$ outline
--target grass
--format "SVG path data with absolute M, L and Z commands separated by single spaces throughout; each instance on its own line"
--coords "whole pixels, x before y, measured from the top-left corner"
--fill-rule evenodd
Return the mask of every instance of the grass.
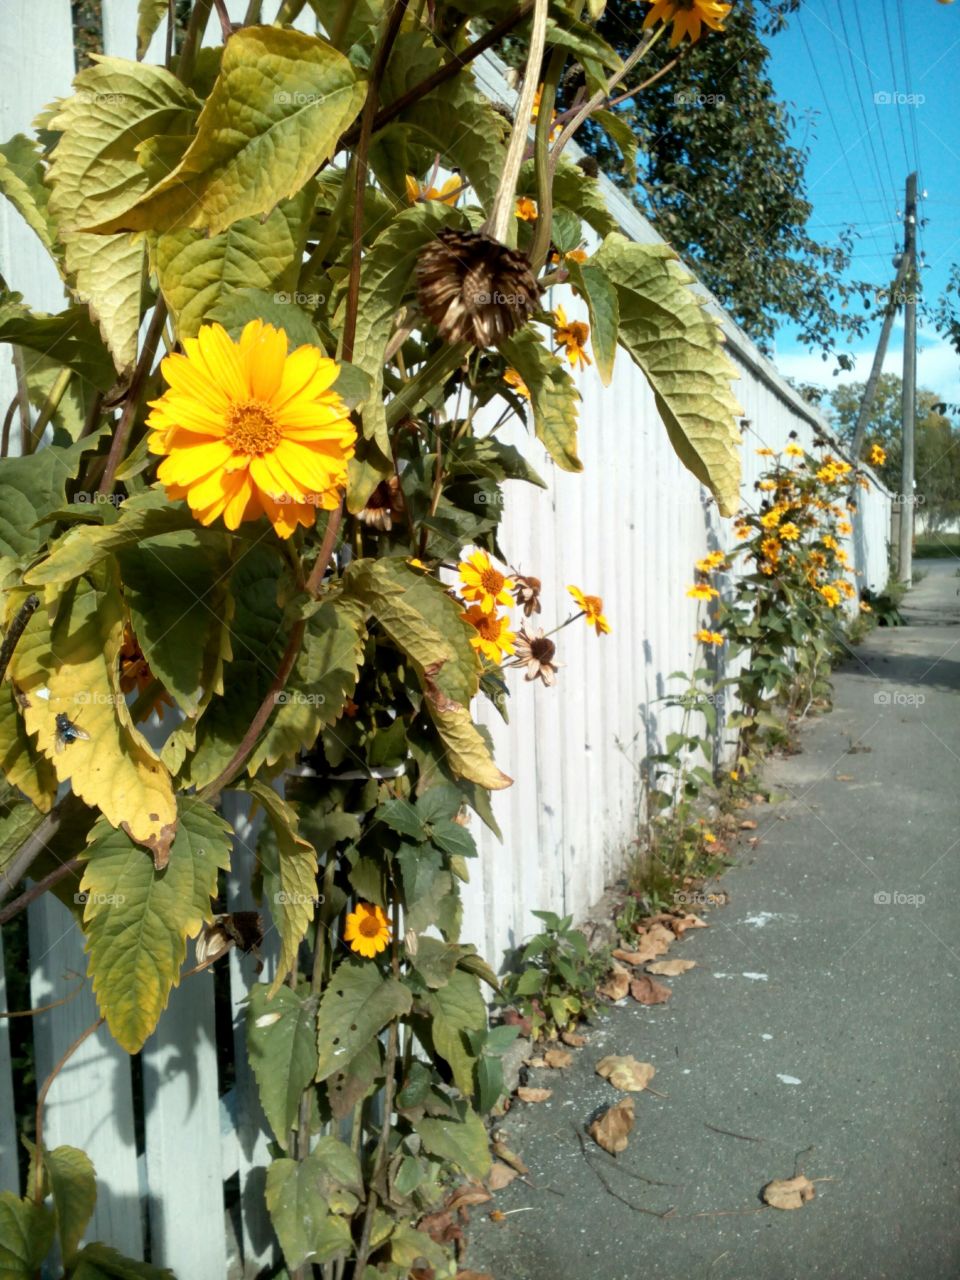
M 942 533 L 925 535 L 916 539 L 914 555 L 917 559 L 936 558 L 960 558 L 960 533 Z

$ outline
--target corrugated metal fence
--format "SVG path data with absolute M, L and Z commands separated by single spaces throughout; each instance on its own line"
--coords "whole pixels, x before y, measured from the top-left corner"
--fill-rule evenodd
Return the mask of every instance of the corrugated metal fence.
M 562 632 L 560 683 L 551 691 L 512 677 L 509 726 L 485 710 L 499 762 L 516 784 L 494 798 L 503 843 L 482 829 L 474 881 L 466 891 L 464 937 L 476 942 L 494 965 L 534 927 L 530 909 L 549 908 L 581 915 L 597 900 L 637 831 L 640 764 L 675 725 L 656 701 L 666 692 L 669 672 L 693 666 L 695 606 L 685 595 L 695 558 L 728 545 L 730 532 L 699 483 L 677 462 L 646 382 L 624 354 L 606 391 L 589 371 L 582 378 L 581 475 L 559 472 L 541 455 L 532 459 L 550 483 L 546 492 L 510 485 L 501 537 L 514 565 L 543 579 L 545 618 L 566 617 L 570 582 L 603 596 L 614 633 L 599 639 L 581 623 Z M 87 1149 L 97 1168 L 100 1199 L 87 1239 L 102 1239 L 129 1254 L 169 1266 L 181 1280 L 254 1275 L 275 1256 L 262 1199 L 267 1137 L 245 1061 L 240 1005 L 254 977 L 250 960 L 230 954 L 229 1017 L 220 1019 L 221 1033 L 232 1037 L 235 1078 L 218 1080 L 214 981 L 209 975 L 183 984 L 135 1066 L 103 1030 L 84 1044 L 57 1079 L 47 1104 L 44 1139 L 48 1147 L 66 1143 Z M 5 0 L 0 48 L 0 136 L 26 131 L 40 106 L 67 92 L 74 71 L 69 0 Z M 793 432 L 805 446 L 827 425 L 717 307 L 740 380 L 734 389 L 744 410 L 744 501 L 750 504 L 761 462 L 756 447 L 782 449 Z M 86 972 L 81 941 L 69 915 L 58 902 L 40 900 L 29 911 L 30 991 L 33 1008 L 49 1003 Z M 0 265 L 6 280 L 40 310 L 61 310 L 63 291 L 46 255 L 10 207 L 0 206 Z M 851 552 L 864 584 L 876 589 L 886 583 L 890 496 L 875 483 L 863 494 Z M 88 983 L 72 1001 L 31 1020 L 39 1081 L 96 1014 Z M 0 1019 L 0 1186 L 18 1189 L 7 1020 Z M 137 0 L 103 0 L 106 52 L 134 57 Z M 227 800 L 238 835 L 227 909 L 249 908 L 250 829 L 236 802 Z M 656 234 L 624 197 L 608 185 L 608 200 L 625 233 L 642 242 Z M 507 101 L 509 93 L 495 66 L 487 63 L 476 72 L 489 96 Z M 5 359 L 0 364 L 0 404 L 7 405 L 15 387 Z M 228 0 L 232 17 L 241 18 L 245 0 Z M 0 964 L 0 1008 L 7 1007 Z

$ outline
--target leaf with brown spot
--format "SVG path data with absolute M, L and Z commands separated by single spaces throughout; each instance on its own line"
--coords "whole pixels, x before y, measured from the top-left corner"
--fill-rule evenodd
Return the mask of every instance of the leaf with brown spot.
M 631 981 L 630 986 L 630 994 L 633 999 L 646 1006 L 650 1006 L 665 1003 L 672 995 L 671 989 L 657 982 L 647 974 L 643 974 Z
M 596 1064 L 595 1072 L 606 1079 L 616 1088 L 624 1092 L 639 1092 L 645 1089 L 655 1074 L 655 1069 L 650 1063 L 640 1062 L 633 1056 L 609 1055 Z
M 632 1097 L 628 1096 L 612 1106 L 600 1117 L 589 1126 L 588 1132 L 595 1142 L 605 1150 L 614 1155 L 626 1149 L 635 1120 L 634 1101 Z
M 696 967 L 696 961 L 677 959 L 657 961 L 648 965 L 646 971 L 650 974 L 655 974 L 659 976 L 677 976 Z
M 522 1101 L 529 1103 L 537 1103 L 544 1102 L 552 1096 L 552 1089 L 521 1086 L 516 1091 L 518 1098 Z
M 502 1138 L 495 1136 L 492 1146 L 493 1154 L 501 1161 L 505 1163 L 522 1175 L 529 1174 L 529 1169 L 522 1159 L 508 1147 Z
M 559 1038 L 567 1045 L 573 1048 L 579 1048 L 587 1043 L 587 1037 L 571 1031 L 562 1031 Z
M 551 1048 L 546 1051 L 544 1055 L 544 1062 L 546 1066 L 552 1069 L 563 1069 L 569 1067 L 573 1060 L 573 1055 L 568 1051 L 557 1048 Z
M 764 1186 L 761 1194 L 764 1202 L 774 1208 L 785 1210 L 794 1210 L 802 1208 L 804 1204 L 815 1197 L 815 1189 L 813 1183 L 802 1174 L 793 1178 L 774 1180 Z
M 501 1190 L 508 1185 L 519 1176 L 518 1172 L 505 1163 L 498 1161 L 494 1163 L 488 1178 L 488 1185 L 490 1190 L 494 1192 Z
M 614 1002 L 624 998 L 629 990 L 630 978 L 630 972 L 615 961 L 604 982 L 598 986 L 599 994 Z

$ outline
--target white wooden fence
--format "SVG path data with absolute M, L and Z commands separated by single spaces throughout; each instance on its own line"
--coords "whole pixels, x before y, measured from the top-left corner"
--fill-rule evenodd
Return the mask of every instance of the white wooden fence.
M 545 618 L 566 617 L 568 583 L 603 597 L 614 633 L 599 639 L 581 623 L 562 632 L 560 682 L 552 691 L 513 677 L 509 726 L 485 710 L 499 760 L 516 784 L 494 800 L 503 842 L 479 830 L 480 857 L 466 893 L 464 937 L 477 942 L 494 965 L 534 927 L 530 909 L 547 908 L 582 915 L 600 895 L 637 831 L 639 765 L 675 725 L 656 701 L 667 691 L 669 673 L 693 665 L 696 605 L 685 597 L 695 559 L 727 543 L 731 535 L 703 489 L 675 458 L 641 373 L 621 354 L 612 388 L 604 390 L 590 371 L 581 377 L 583 474 L 569 475 L 534 457 L 550 488 L 542 493 L 517 484 L 508 497 L 501 540 L 516 566 L 543 579 Z M 218 1081 L 213 978 L 205 976 L 178 989 L 136 1069 L 103 1030 L 84 1044 L 55 1083 L 46 1106 L 45 1143 L 82 1146 L 96 1165 L 100 1198 L 86 1238 L 104 1240 L 131 1256 L 170 1266 L 180 1280 L 252 1277 L 277 1259 L 262 1197 L 267 1140 L 243 1046 L 241 1003 L 254 977 L 251 960 L 231 953 L 229 977 L 236 1079 L 225 1092 Z M 0 138 L 27 130 L 39 107 L 68 91 L 74 69 L 69 0 L 4 0 L 0 41 Z M 793 432 L 804 446 L 828 426 L 713 302 L 740 378 L 735 390 L 744 411 L 744 503 L 754 502 L 760 446 L 782 449 Z M 31 1005 L 49 1004 L 86 971 L 80 937 L 64 907 L 43 899 L 28 911 Z M 63 289 L 45 253 L 11 208 L 0 207 L 0 268 L 9 284 L 40 310 L 61 310 Z M 866 585 L 876 590 L 886 583 L 891 497 L 875 481 L 861 499 L 851 553 Z M 89 984 L 73 1001 L 32 1019 L 37 1079 L 42 1081 L 72 1041 L 97 1016 Z M 0 1018 L 0 1188 L 19 1190 L 7 1020 Z M 103 0 L 106 52 L 131 58 L 135 53 L 136 0 Z M 250 828 L 238 802 L 227 800 L 238 835 L 227 908 L 249 908 Z M 625 233 L 642 242 L 657 239 L 648 222 L 608 183 L 607 198 Z M 495 64 L 486 63 L 476 73 L 491 98 L 507 101 L 510 95 Z M 0 359 L 0 407 L 14 395 L 12 369 Z M 246 0 L 227 0 L 232 17 L 241 18 Z M 8 1007 L 0 963 L 0 1010 Z M 149 58 L 161 57 L 162 27 Z M 265 977 L 272 961 L 268 934 Z

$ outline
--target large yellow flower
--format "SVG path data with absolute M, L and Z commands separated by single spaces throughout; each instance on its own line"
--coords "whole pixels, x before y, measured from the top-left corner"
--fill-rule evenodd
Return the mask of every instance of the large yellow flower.
M 699 40 L 703 23 L 715 31 L 723 31 L 722 23 L 731 10 L 732 4 L 720 3 L 716 0 L 646 0 L 653 6 L 642 27 L 646 29 L 659 22 L 674 24 L 669 47 L 674 48 L 686 34 L 692 42 Z
M 460 616 L 474 627 L 474 633 L 470 638 L 471 645 L 492 662 L 499 664 L 504 656 L 515 654 L 515 634 L 510 629 L 510 619 L 504 615 L 484 612 L 479 605 L 474 604 Z
M 372 958 L 385 949 L 391 937 L 391 927 L 382 909 L 377 905 L 361 901 L 355 911 L 348 914 L 343 935 L 345 941 L 349 943 L 353 951 L 367 958 Z
M 698 600 L 707 601 L 717 598 L 720 594 L 718 590 L 705 583 L 696 583 L 686 591 L 687 597 Z
M 497 604 L 512 606 L 514 601 L 511 593 L 514 587 L 513 581 L 494 567 L 488 555 L 484 551 L 478 550 L 458 565 L 462 594 L 466 601 L 476 602 L 481 611 L 486 614 L 493 614 Z
M 594 627 L 598 635 L 611 633 L 611 627 L 603 612 L 603 603 L 601 597 L 585 594 L 576 586 L 571 585 L 566 588 L 584 614 L 587 624 Z
M 172 499 L 185 499 L 200 523 L 208 526 L 220 516 L 229 530 L 265 514 L 281 537 L 288 538 L 298 525 L 313 526 L 317 508 L 332 510 L 338 506 L 357 437 L 344 402 L 330 389 L 340 373 L 339 365 L 308 344 L 288 354 L 286 333 L 256 319 L 247 324 L 237 344 L 219 324 L 203 325 L 197 337 L 184 339 L 184 354 L 169 355 L 160 366 L 169 389 L 151 405 L 149 449 L 165 456 L 157 474 Z

